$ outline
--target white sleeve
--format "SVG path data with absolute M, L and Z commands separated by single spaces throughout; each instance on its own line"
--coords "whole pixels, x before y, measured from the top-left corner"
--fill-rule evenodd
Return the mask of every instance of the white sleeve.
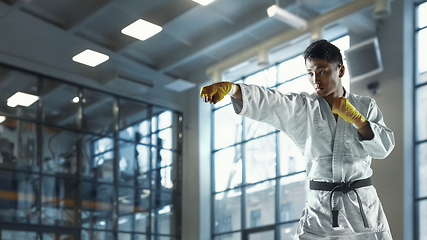
M 239 84 L 243 101 L 232 98 L 232 101 L 235 112 L 240 115 L 251 119 L 269 124 L 282 131 L 289 132 L 289 129 L 296 124 L 300 125 L 307 121 L 307 116 L 306 99 L 300 93 L 294 93 L 284 94 L 276 90 L 254 85 Z
M 374 138 L 370 140 L 361 140 L 359 137 L 359 140 L 366 152 L 373 158 L 379 159 L 383 159 L 387 157 L 393 149 L 395 145 L 394 132 L 386 126 L 381 112 L 375 101 L 372 98 L 366 118 L 369 123 L 374 134 Z

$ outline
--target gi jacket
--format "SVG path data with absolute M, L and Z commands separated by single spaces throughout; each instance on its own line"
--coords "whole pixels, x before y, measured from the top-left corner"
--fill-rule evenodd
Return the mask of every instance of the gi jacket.
M 385 125 L 381 112 L 372 98 L 346 93 L 346 97 L 355 108 L 364 116 L 371 126 L 374 136 L 373 140 L 362 140 L 354 126 L 339 117 L 336 121 L 328 102 L 316 93 L 292 93 L 284 94 L 278 91 L 254 85 L 239 84 L 242 93 L 243 101 L 232 98 L 233 107 L 236 113 L 254 120 L 270 124 L 288 135 L 303 154 L 305 161 L 308 180 L 339 183 L 352 181 L 368 178 L 372 175 L 371 158 L 382 159 L 387 157 L 395 145 L 393 132 Z M 387 220 L 375 189 L 372 185 L 357 189 L 369 226 L 365 227 L 361 218 L 359 205 L 355 193 L 351 192 L 344 194 L 336 191 L 332 196 L 332 207 L 339 212 L 338 218 L 339 228 L 333 228 L 331 224 L 330 191 L 310 190 L 303 210 L 295 239 L 332 239 L 328 236 L 336 237 L 345 236 L 341 239 L 392 239 Z

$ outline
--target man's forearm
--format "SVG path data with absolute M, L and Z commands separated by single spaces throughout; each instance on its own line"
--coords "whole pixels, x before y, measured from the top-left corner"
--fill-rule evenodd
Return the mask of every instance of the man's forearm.
M 368 121 L 368 124 L 367 124 L 364 126 L 358 129 L 358 131 L 361 136 L 363 140 L 370 140 L 374 138 L 374 134 L 370 125 Z
M 237 83 L 236 86 L 236 90 L 235 94 L 232 95 L 232 97 L 241 101 L 243 101 L 242 96 L 241 90 L 239 85 Z

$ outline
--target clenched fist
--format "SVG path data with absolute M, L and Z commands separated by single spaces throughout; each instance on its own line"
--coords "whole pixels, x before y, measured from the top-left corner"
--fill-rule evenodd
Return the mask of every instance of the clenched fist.
M 224 98 L 225 95 L 233 95 L 236 91 L 236 84 L 229 82 L 218 82 L 201 88 L 200 97 L 204 100 L 202 101 L 207 102 L 215 104 Z

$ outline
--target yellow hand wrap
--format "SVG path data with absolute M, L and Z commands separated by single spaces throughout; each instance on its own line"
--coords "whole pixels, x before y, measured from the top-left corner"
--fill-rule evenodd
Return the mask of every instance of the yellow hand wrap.
M 218 82 L 201 88 L 200 97 L 203 98 L 207 98 L 207 101 L 214 103 L 216 103 L 223 99 L 225 95 L 227 95 L 232 89 L 232 87 L 235 91 L 231 94 L 232 96 L 235 92 L 236 87 L 235 86 L 233 87 L 234 83 L 228 82 Z
M 358 112 L 345 97 L 340 97 L 335 100 L 332 107 L 332 112 L 337 114 L 346 121 L 352 123 L 356 126 L 357 129 L 364 127 L 368 122 L 366 120 L 363 115 Z

